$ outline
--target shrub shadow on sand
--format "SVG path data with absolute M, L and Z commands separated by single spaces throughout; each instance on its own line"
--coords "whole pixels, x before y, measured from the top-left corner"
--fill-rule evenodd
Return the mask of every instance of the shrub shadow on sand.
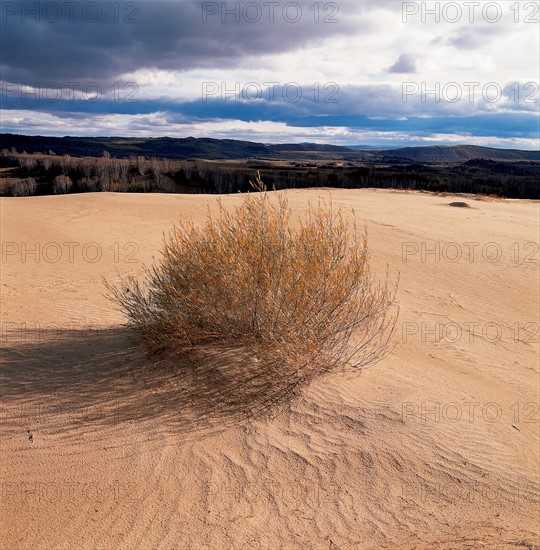
M 135 343 L 127 329 L 119 328 L 91 333 L 84 331 L 26 333 L 24 340 L 15 338 L 3 343 L 0 382 L 2 389 L 2 422 L 5 433 L 37 430 L 58 436 L 65 442 L 93 435 L 106 439 L 108 429 L 136 423 L 135 429 L 148 436 L 166 433 L 183 434 L 220 431 L 249 418 L 263 418 L 276 413 L 292 400 L 289 380 L 280 385 L 279 380 L 254 358 L 232 350 L 207 349 L 190 355 L 189 360 L 180 356 L 151 356 Z

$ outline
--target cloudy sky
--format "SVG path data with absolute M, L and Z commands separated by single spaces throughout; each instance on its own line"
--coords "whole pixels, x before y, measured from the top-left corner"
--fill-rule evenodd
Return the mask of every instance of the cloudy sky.
M 1 3 L 1 132 L 62 136 L 66 135 L 207 137 L 241 139 L 263 142 L 311 142 L 347 145 L 395 146 L 469 143 L 480 145 L 529 149 L 538 148 L 540 135 L 539 102 L 540 41 L 538 1 L 402 2 L 398 0 L 363 0 L 328 2 L 233 1 L 225 2 L 194 2 L 185 0 L 117 2 L 50 1 Z

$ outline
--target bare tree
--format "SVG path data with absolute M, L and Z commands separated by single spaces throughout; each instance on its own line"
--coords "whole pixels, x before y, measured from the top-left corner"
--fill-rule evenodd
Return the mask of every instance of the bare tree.
M 55 194 L 63 194 L 68 193 L 71 188 L 73 183 L 69 176 L 63 175 L 59 175 L 54 178 L 53 189 Z
M 72 164 L 72 160 L 69 154 L 64 154 L 60 163 L 61 168 L 64 175 L 68 175 L 69 171 L 71 168 Z
M 111 181 L 109 177 L 107 176 L 100 176 L 102 177 L 93 178 L 96 182 L 95 186 L 95 190 L 99 190 L 104 192 L 108 192 L 111 188 Z
M 188 179 L 191 179 L 191 177 L 193 170 L 193 163 L 189 161 L 187 161 L 182 163 L 182 167 L 185 174 Z
M 218 170 L 212 173 L 213 180 L 214 182 L 214 186 L 215 192 L 220 194 L 225 192 L 224 178 L 224 174 L 218 168 Z
M 152 158 L 151 170 L 155 181 L 156 186 L 160 188 L 162 180 L 161 165 L 160 160 L 156 158 Z
M 84 177 L 79 180 L 78 184 L 81 188 L 83 190 L 91 192 L 94 192 L 98 190 L 98 178 L 86 177 Z
M 173 179 L 166 175 L 161 175 L 160 180 L 159 189 L 167 193 L 170 193 L 174 191 L 176 187 L 176 183 Z
M 121 161 L 120 161 L 116 159 L 111 159 L 109 162 L 109 171 L 111 182 L 112 183 L 119 183 L 120 181 L 120 173 L 121 169 L 120 167 Z
M 92 174 L 94 170 L 93 161 L 89 159 L 83 159 L 80 165 L 80 167 L 85 177 L 91 177 Z
M 28 178 L 16 181 L 11 183 L 9 187 L 10 194 L 15 197 L 20 196 L 27 196 L 34 195 L 37 188 L 37 183 L 35 178 Z
M 37 162 L 34 158 L 21 157 L 20 159 L 19 157 L 19 164 L 25 171 L 30 172 L 31 172 L 34 167 L 35 167 Z
M 198 173 L 201 178 L 205 179 L 208 174 L 208 169 L 206 163 L 203 161 L 196 160 L 198 161 L 195 161 L 195 165 Z
M 108 174 L 108 164 L 107 160 L 102 157 L 102 158 L 98 159 L 96 163 L 96 172 L 99 177 L 104 176 Z
M 146 166 L 146 160 L 144 156 L 137 156 L 137 168 L 140 175 L 142 176 L 145 174 Z
M 127 162 L 119 161 L 119 175 L 120 183 L 124 184 L 128 183 L 129 164 Z

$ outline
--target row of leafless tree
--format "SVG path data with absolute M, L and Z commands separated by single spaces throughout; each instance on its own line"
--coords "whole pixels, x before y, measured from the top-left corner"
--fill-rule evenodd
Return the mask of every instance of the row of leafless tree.
M 270 189 L 317 187 L 356 188 L 369 187 L 412 189 L 440 192 L 491 194 L 515 198 L 540 199 L 540 187 L 535 166 L 521 172 L 503 173 L 491 171 L 489 166 L 479 168 L 474 172 L 448 168 L 422 167 L 404 170 L 403 167 L 367 165 L 340 170 L 329 168 L 285 168 L 268 165 L 218 163 L 200 160 L 189 161 L 133 156 L 128 159 L 112 158 L 106 151 L 102 157 L 73 157 L 69 155 L 18 154 L 4 148 L 0 153 L 0 166 L 13 167 L 14 173 L 3 172 L 2 176 L 12 181 L 9 185 L 0 186 L 5 193 L 15 196 L 42 194 L 107 191 L 132 192 L 152 192 L 231 193 L 250 189 L 249 181 L 253 180 L 258 169 Z
M 128 159 L 112 158 L 106 151 L 101 158 L 75 157 L 68 155 L 59 156 L 29 155 L 25 153 L 20 155 L 6 149 L 0 152 L 1 157 L 11 160 L 18 167 L 21 178 L 8 187 L 13 196 L 34 194 L 38 185 L 44 184 L 50 186 L 55 194 L 68 193 L 72 191 L 145 191 L 158 190 L 166 192 L 175 192 L 175 182 L 173 178 L 174 172 L 185 168 L 185 173 L 193 173 L 195 169 L 189 162 L 181 164 L 165 159 L 152 158 L 148 159 L 143 156 L 133 156 Z
M 229 193 L 249 189 L 249 180 L 255 176 L 256 171 L 198 160 L 174 160 L 159 158 L 147 158 L 143 156 L 133 156 L 128 159 L 112 158 L 108 152 L 104 152 L 102 157 L 74 157 L 66 154 L 61 156 L 38 154 L 16 153 L 5 149 L 0 152 L 0 157 L 16 169 L 19 180 L 9 188 L 11 195 L 34 194 L 38 186 L 40 194 L 101 191 L 179 192 Z

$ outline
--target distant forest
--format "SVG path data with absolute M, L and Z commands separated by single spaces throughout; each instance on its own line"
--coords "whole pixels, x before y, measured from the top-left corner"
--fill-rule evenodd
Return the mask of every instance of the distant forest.
M 533 160 L 502 161 L 486 159 L 474 159 L 459 163 L 423 163 L 398 161 L 394 163 L 326 160 L 255 160 L 238 161 L 176 160 L 138 155 L 127 158 L 113 158 L 107 150 L 99 157 L 56 155 L 53 151 L 30 154 L 11 148 L 0 152 L 0 194 L 7 196 L 26 196 L 107 191 L 126 192 L 207 193 L 229 193 L 251 190 L 249 181 L 254 179 L 258 170 L 267 187 L 276 189 L 324 187 L 345 188 L 377 188 L 410 189 L 438 192 L 480 194 L 523 199 L 540 199 L 540 162 Z

